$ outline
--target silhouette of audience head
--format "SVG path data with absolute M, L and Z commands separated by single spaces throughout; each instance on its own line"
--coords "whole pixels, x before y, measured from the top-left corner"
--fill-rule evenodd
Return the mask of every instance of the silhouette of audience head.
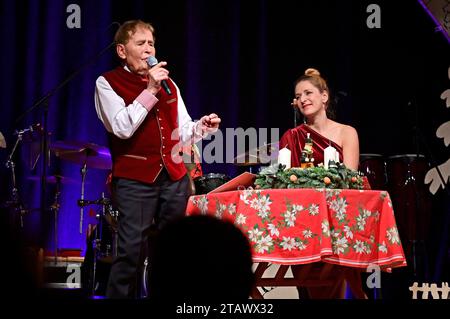
M 182 218 L 172 222 L 162 228 L 157 236 L 150 263 L 149 297 L 175 301 L 186 300 L 243 300 L 248 299 L 254 283 L 254 275 L 252 269 L 252 261 L 251 248 L 247 238 L 240 229 L 230 222 L 224 221 L 211 216 L 196 215 Z
M 5 308 L 14 305 L 8 301 L 20 300 L 21 297 L 32 298 L 36 297 L 38 293 L 37 288 L 37 283 L 36 270 L 35 266 L 37 261 L 31 253 L 31 248 L 27 247 L 24 237 L 14 226 L 8 218 L 11 212 L 6 209 L 0 208 L 0 238 L 0 242 L 4 244 L 2 252 L 9 260 L 0 263 L 0 272 L 2 275 L 2 289 L 4 293 L 2 297 L 3 301 L 6 301 Z

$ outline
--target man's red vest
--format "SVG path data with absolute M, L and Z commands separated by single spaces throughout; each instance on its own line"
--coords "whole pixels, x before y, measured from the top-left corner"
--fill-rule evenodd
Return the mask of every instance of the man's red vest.
M 165 167 L 173 181 L 181 179 L 187 172 L 179 153 L 179 137 L 178 133 L 172 134 L 178 127 L 178 118 L 176 89 L 172 81 L 168 80 L 168 85 L 173 93 L 169 97 L 164 90 L 160 90 L 156 97 L 160 100 L 150 111 L 130 139 L 121 139 L 110 132 L 110 144 L 113 163 L 113 176 L 135 180 L 147 183 L 153 183 L 161 171 Z M 130 105 L 147 86 L 148 80 L 136 74 L 129 72 L 122 67 L 119 67 L 103 75 L 115 92 L 124 99 L 126 106 Z

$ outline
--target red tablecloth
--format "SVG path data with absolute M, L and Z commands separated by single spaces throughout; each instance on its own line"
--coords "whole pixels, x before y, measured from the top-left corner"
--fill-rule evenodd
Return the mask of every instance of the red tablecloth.
M 284 265 L 305 264 L 319 261 L 352 267 L 365 268 L 371 264 L 375 264 L 383 268 L 406 266 L 406 261 L 396 225 L 391 199 L 387 191 L 358 190 L 297 189 L 272 189 L 268 190 L 243 190 L 204 195 L 191 196 L 187 209 L 187 214 L 212 214 L 219 218 L 232 221 L 247 235 L 252 245 L 254 261 L 284 264 Z

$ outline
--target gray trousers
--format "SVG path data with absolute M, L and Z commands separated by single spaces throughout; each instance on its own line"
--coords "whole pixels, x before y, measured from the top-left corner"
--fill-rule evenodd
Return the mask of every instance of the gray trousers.
M 184 216 L 188 199 L 191 193 L 189 185 L 189 179 L 187 175 L 175 182 L 171 180 L 166 170 L 164 168 L 154 183 L 149 184 L 121 178 L 114 179 L 112 185 L 112 193 L 113 202 L 119 212 L 117 256 L 113 260 L 106 293 L 108 298 L 138 298 L 140 293 L 141 274 L 144 261 L 148 254 L 148 239 L 151 226 L 161 229 L 165 224 L 174 219 Z

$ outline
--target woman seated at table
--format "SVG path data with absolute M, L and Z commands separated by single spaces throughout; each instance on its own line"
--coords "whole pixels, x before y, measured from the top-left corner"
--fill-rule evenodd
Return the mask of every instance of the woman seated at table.
M 304 119 L 304 123 L 284 133 L 279 144 L 280 149 L 287 147 L 291 152 L 291 167 L 300 167 L 302 154 L 308 133 L 313 141 L 313 150 L 314 165 L 324 162 L 324 149 L 329 146 L 334 147 L 339 154 L 339 161 L 350 169 L 357 170 L 359 162 L 359 143 L 357 131 L 351 126 L 342 124 L 332 120 L 328 117 L 330 112 L 329 106 L 330 94 L 327 83 L 321 76 L 318 70 L 310 68 L 305 71 L 304 75 L 300 76 L 295 83 L 295 97 L 291 105 L 298 108 Z M 322 273 L 321 278 L 334 279 L 331 287 L 310 287 L 306 290 L 299 286 L 299 298 L 311 298 L 315 299 L 332 298 L 344 298 L 345 292 L 345 281 L 353 287 L 360 286 L 361 280 L 359 276 L 359 271 L 346 267 L 339 267 L 323 268 L 320 264 L 316 264 L 308 270 L 307 276 L 313 277 L 317 273 Z M 302 272 L 304 265 L 292 266 L 292 272 Z M 358 297 L 364 297 L 362 292 Z
M 314 164 L 323 163 L 324 157 L 324 149 L 330 145 L 336 149 L 340 157 L 340 162 L 350 169 L 357 170 L 359 161 L 359 144 L 357 131 L 351 126 L 342 124 L 332 120 L 328 117 L 330 96 L 329 89 L 326 82 L 321 76 L 318 70 L 310 68 L 295 82 L 295 97 L 291 105 L 298 108 L 304 119 L 304 124 L 285 132 L 280 141 L 279 145 L 280 149 L 287 147 L 291 152 L 291 167 L 300 167 L 300 162 L 302 150 L 304 148 L 307 135 L 308 132 L 313 141 L 313 150 Z

